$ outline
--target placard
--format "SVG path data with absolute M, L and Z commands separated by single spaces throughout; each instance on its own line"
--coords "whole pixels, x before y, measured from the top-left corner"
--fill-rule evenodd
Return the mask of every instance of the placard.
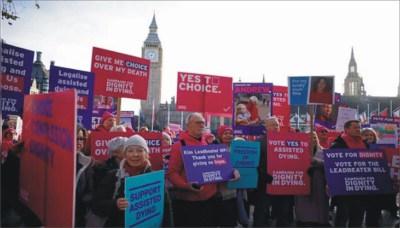
M 225 145 L 219 144 L 218 145 L 196 146 L 182 146 L 182 155 L 187 176 L 189 183 L 205 184 L 210 183 L 227 181 L 233 177 L 233 170 L 230 159 L 230 155 L 229 151 Z
M 131 177 L 125 178 L 125 187 L 126 197 L 129 201 L 129 205 L 125 212 L 125 227 L 161 227 L 164 211 L 164 187 L 165 189 L 164 180 L 164 171 L 158 171 Z
M 281 132 L 268 132 L 267 137 L 267 173 L 273 176 L 273 182 L 267 185 L 267 194 L 292 195 L 308 195 L 310 192 L 310 178 L 307 174 L 307 170 L 310 166 L 309 138 L 309 134 L 305 133 Z
M 388 164 L 383 151 L 382 150 L 352 149 L 333 149 L 323 151 L 325 166 L 325 172 L 330 195 L 348 195 L 389 194 L 393 193 L 391 178 L 390 179 Z

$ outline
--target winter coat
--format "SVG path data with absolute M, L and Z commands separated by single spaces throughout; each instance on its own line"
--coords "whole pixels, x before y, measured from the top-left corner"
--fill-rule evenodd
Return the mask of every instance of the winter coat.
M 311 222 L 325 225 L 329 223 L 329 197 L 326 193 L 325 189 L 326 183 L 324 168 L 324 164 L 322 150 L 320 147 L 316 151 L 314 158 L 317 160 L 315 165 L 311 166 L 308 173 L 311 177 L 311 191 L 310 195 L 299 195 L 295 196 L 295 209 L 296 219 L 301 222 Z
M 256 141 L 260 142 L 260 155 L 259 166 L 257 167 L 258 175 L 258 183 L 257 188 L 265 190 L 266 188 L 267 183 L 271 183 L 273 179 L 273 177 L 269 174 L 267 172 L 267 157 L 266 136 L 264 136 L 259 139 Z
M 181 151 L 182 142 L 183 140 L 186 146 L 199 146 L 208 145 L 203 136 L 200 140 L 199 140 L 189 135 L 188 130 L 180 133 L 180 141 L 176 143 L 172 146 L 171 155 L 169 163 L 168 174 L 167 173 L 168 179 L 173 185 L 176 188 L 175 193 L 175 197 L 182 200 L 189 201 L 201 201 L 206 200 L 210 198 L 216 194 L 217 190 L 217 183 L 206 184 L 202 185 L 202 189 L 197 192 L 187 190 L 189 184 L 187 181 L 187 176 L 186 171 L 184 167 Z
M 99 184 L 102 180 L 107 174 L 108 172 L 112 170 L 119 169 L 119 165 L 117 161 L 116 162 L 116 157 L 111 157 L 105 161 L 99 162 L 94 166 L 94 172 L 93 179 L 95 190 Z
M 330 149 L 356 149 L 354 148 L 349 148 L 349 147 L 346 143 L 344 139 L 343 139 L 341 135 L 339 135 L 334 141 L 331 146 Z M 368 147 L 369 149 L 369 144 L 365 141 L 363 141 L 367 149 Z
M 93 159 L 84 155 L 80 152 L 77 156 L 77 163 L 76 186 L 76 193 L 75 216 L 75 227 L 81 227 L 85 225 L 85 217 L 88 207 L 92 201 L 94 197 L 93 174 Z
M 125 195 L 125 178 L 130 176 L 123 167 L 124 167 L 126 161 L 127 160 L 123 159 L 120 164 L 120 168 L 118 170 L 114 170 L 110 171 L 100 183 L 97 189 L 96 188 L 95 198 L 92 205 L 92 209 L 95 214 L 104 217 L 108 217 L 108 220 L 106 222 L 105 227 L 124 227 L 125 219 L 125 211 L 118 209 L 117 204 L 117 198 L 127 198 Z M 168 192 L 166 188 L 164 188 L 164 209 L 162 227 L 173 227 L 172 208 L 171 203 Z M 118 174 L 121 178 L 121 184 L 116 195 L 115 199 L 112 198 L 114 193 L 116 183 L 118 180 Z M 152 172 L 150 165 L 145 168 L 144 173 L 148 173 Z

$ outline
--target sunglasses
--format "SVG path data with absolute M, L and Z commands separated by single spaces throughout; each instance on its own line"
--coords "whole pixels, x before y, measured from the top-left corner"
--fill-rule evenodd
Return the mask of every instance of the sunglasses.
M 83 141 L 87 139 L 84 137 L 78 137 L 77 140 L 79 141 Z

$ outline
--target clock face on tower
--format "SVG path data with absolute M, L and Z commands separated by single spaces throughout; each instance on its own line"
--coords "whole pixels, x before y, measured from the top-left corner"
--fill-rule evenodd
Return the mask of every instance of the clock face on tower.
M 145 58 L 151 60 L 151 62 L 157 62 L 158 60 L 158 51 L 156 50 L 146 50 L 145 53 Z

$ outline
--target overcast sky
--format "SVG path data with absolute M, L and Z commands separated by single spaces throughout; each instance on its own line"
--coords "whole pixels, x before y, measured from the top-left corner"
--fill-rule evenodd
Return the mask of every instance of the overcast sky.
M 265 74 L 266 81 L 279 85 L 287 85 L 287 76 L 335 75 L 335 92 L 343 92 L 344 77 L 347 75 L 352 46 L 358 67 L 358 72 L 363 78 L 367 95 L 380 96 L 396 96 L 399 83 L 399 1 L 311 1 L 307 2 L 293 1 L 276 2 L 272 1 L 223 1 L 219 2 L 209 1 L 190 2 L 180 1 L 173 2 L 141 1 L 37 1 L 41 9 L 36 9 L 34 1 L 13 1 L 20 17 L 11 27 L 4 19 L 1 23 L 1 36 L 7 43 L 34 51 L 41 51 L 44 64 L 48 68 L 52 59 L 58 66 L 89 71 L 93 46 L 140 57 L 142 45 L 148 34 L 151 21 L 155 11 L 159 37 L 163 48 L 163 79 L 162 102 L 169 101 L 171 97 L 176 95 L 177 71 L 198 73 L 232 77 L 235 83 L 241 78 L 242 82 L 260 82 Z M 138 109 L 138 102 L 130 103 L 124 103 L 122 108 L 126 110 Z

